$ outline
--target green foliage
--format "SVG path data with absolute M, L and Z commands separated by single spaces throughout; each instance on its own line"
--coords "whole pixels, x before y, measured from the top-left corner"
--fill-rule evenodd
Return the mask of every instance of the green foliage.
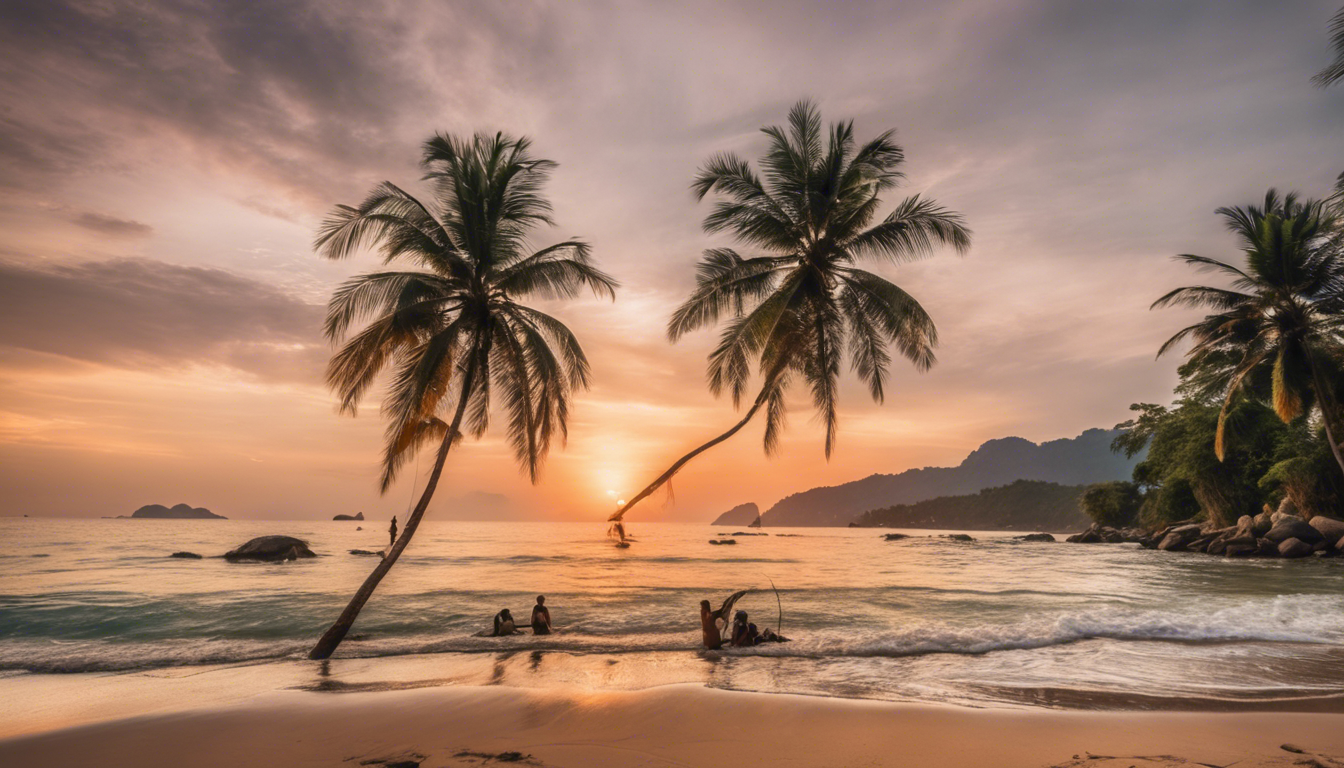
M 1078 506 L 1084 488 L 1041 481 L 1019 480 L 1008 485 L 985 489 L 975 494 L 940 497 L 911 504 L 904 504 L 865 512 L 854 521 L 860 526 L 911 528 L 933 528 L 967 530 L 1038 530 L 1055 531 L 1074 530 L 1087 523 Z
M 1312 431 L 1304 424 L 1296 424 L 1282 444 L 1279 452 L 1280 460 L 1269 468 L 1258 484 L 1272 506 L 1276 506 L 1279 500 L 1286 497 L 1308 518 L 1317 515 L 1340 516 L 1344 511 L 1344 484 L 1335 470 L 1333 458 L 1328 445 L 1319 431 Z
M 387 181 L 377 186 L 359 206 L 337 206 L 323 224 L 314 247 L 326 258 L 343 260 L 370 244 L 379 248 L 385 262 L 407 263 L 417 270 L 377 272 L 356 277 L 338 288 L 327 307 L 326 335 L 341 346 L 329 362 L 328 382 L 340 397 L 342 411 L 352 413 L 386 370 L 392 370 L 382 411 L 388 424 L 381 485 L 385 491 L 404 462 L 426 441 L 446 438 L 452 421 L 477 438 L 485 433 L 494 403 L 503 405 L 507 436 L 518 461 L 534 482 L 553 440 L 564 440 L 572 391 L 589 385 L 589 365 L 575 337 L 561 321 L 519 302 L 524 297 L 569 298 L 585 289 L 614 299 L 615 281 L 592 265 L 588 244 L 570 240 L 531 252 L 526 238 L 540 224 L 552 225 L 549 203 L 540 193 L 554 163 L 531 156 L 529 139 L 480 133 L 469 139 L 439 134 L 425 143 L 422 164 L 434 193 L 424 202 Z
M 1115 527 L 1127 527 L 1136 524 L 1143 501 L 1143 494 L 1137 482 L 1113 481 L 1088 486 L 1082 495 L 1081 502 L 1082 509 L 1095 523 Z
M 1335 53 L 1334 61 L 1314 76 L 1313 81 L 1321 88 L 1330 86 L 1344 78 L 1344 7 L 1331 20 L 1331 43 Z
M 692 187 L 698 197 L 718 196 L 703 225 L 708 233 L 726 232 L 763 254 L 747 258 L 726 247 L 707 250 L 699 264 L 695 292 L 676 310 L 667 327 L 670 340 L 727 319 L 720 341 L 709 357 L 708 383 L 715 395 L 728 390 L 736 405 L 744 395 L 754 365 L 764 379 L 758 404 L 766 404 L 765 449 L 770 453 L 777 445 L 785 421 L 784 393 L 791 380 L 806 383 L 826 432 L 825 453 L 829 458 L 836 438 L 839 376 L 845 354 L 877 403 L 883 401 L 893 350 L 924 371 L 933 364 L 937 336 L 933 321 L 917 300 L 889 280 L 855 266 L 862 259 L 902 264 L 931 255 L 940 243 L 964 252 L 971 238 L 960 215 L 918 196 L 907 197 L 881 218 L 882 195 L 902 182 L 904 154 L 889 131 L 860 146 L 855 142 L 852 122 L 837 122 L 824 131 L 819 111 L 805 100 L 790 110 L 787 127 L 765 127 L 769 143 L 756 168 L 732 153 L 717 154 L 703 166 Z

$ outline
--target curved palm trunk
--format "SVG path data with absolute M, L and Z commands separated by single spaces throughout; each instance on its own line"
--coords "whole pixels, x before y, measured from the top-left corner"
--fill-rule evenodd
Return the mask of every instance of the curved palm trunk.
M 1312 370 L 1313 384 L 1316 390 L 1317 400 L 1322 412 L 1322 419 L 1325 429 L 1327 441 L 1336 460 L 1342 472 L 1344 472 L 1344 459 L 1332 426 L 1332 420 L 1335 408 L 1331 394 L 1323 379 L 1310 351 L 1308 350 L 1308 363 Z
M 767 400 L 767 394 L 770 388 L 768 380 L 754 403 L 741 420 L 726 432 L 693 450 L 679 459 L 667 470 L 620 509 L 609 517 L 608 521 L 620 521 L 626 513 L 640 501 L 646 498 L 667 482 L 687 463 L 698 455 L 731 437 L 747 425 Z
M 324 634 L 310 651 L 308 658 L 314 660 L 328 659 L 347 634 L 360 612 L 383 578 L 390 570 L 409 543 L 419 524 L 435 491 L 453 441 L 458 432 L 474 382 L 476 366 L 473 361 L 464 375 L 462 393 L 452 422 L 438 450 L 435 463 L 419 502 L 407 520 L 401 534 L 386 556 L 366 579 L 336 621 Z

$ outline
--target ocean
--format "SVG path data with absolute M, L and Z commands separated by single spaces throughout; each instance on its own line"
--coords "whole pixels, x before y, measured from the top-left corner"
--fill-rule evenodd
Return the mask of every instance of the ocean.
M 634 545 L 620 550 L 604 537 L 603 523 L 466 523 L 429 521 L 375 594 L 334 660 L 431 654 L 415 673 L 448 682 L 629 689 L 689 681 L 730 689 L 982 706 L 1090 708 L 1291 708 L 1344 711 L 1344 559 L 1242 560 L 1142 550 L 1136 546 L 1019 542 L 1013 533 L 972 532 L 974 543 L 940 538 L 947 531 L 905 531 L 915 538 L 887 543 L 878 529 L 766 528 L 767 536 L 739 536 L 731 547 L 707 543 L 739 528 L 630 521 Z M 386 522 L 194 521 L 6 518 L 0 529 L 0 677 L 137 673 L 149 670 L 301 660 L 375 564 L 374 558 L 349 555 L 348 550 L 386 547 Z M 709 652 L 700 647 L 698 603 L 752 588 L 739 605 L 758 626 L 778 629 L 793 642 Z M 228 563 L 217 556 L 257 535 L 287 534 L 307 540 L 319 558 L 280 564 Z M 524 623 L 537 594 L 545 594 L 559 635 L 482 638 L 497 610 L 507 607 Z M 180 549 L 205 554 L 204 560 L 170 559 Z

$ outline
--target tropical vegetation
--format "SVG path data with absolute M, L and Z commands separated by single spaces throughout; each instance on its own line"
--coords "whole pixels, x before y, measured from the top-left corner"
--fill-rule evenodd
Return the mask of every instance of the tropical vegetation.
M 339 348 L 330 361 L 327 380 L 339 397 L 341 411 L 352 414 L 386 370 L 390 372 L 382 411 L 387 424 L 380 485 L 384 493 L 405 464 L 423 445 L 437 445 L 427 483 L 394 544 L 310 653 L 310 659 L 328 658 L 342 641 L 370 596 L 410 543 L 433 496 L 451 448 L 466 434 L 478 439 L 486 433 L 494 405 L 502 405 L 505 432 L 523 472 L 535 483 L 550 448 L 565 438 L 573 391 L 589 385 L 589 364 L 574 334 L 559 320 L 519 301 L 528 297 L 569 299 L 585 290 L 613 299 L 617 282 L 594 266 L 587 243 L 571 239 L 532 251 L 527 238 L 540 225 L 552 225 L 551 206 L 541 191 L 556 163 L 532 156 L 530 140 L 498 133 L 464 138 L 437 134 L 423 145 L 422 164 L 433 193 L 424 202 L 388 181 L 376 186 L 359 206 L 337 206 L 322 226 L 314 248 L 326 259 L 345 259 L 368 245 L 377 246 L 385 263 L 397 262 L 414 268 L 375 272 L 352 279 L 335 292 L 328 305 L 325 333 Z
M 903 181 L 904 153 L 890 130 L 859 146 L 850 120 L 825 128 L 815 105 L 803 100 L 790 110 L 787 127 L 767 126 L 768 148 L 756 167 L 733 153 L 721 153 L 707 160 L 692 185 L 698 200 L 714 194 L 718 198 L 703 224 L 707 233 L 726 233 L 760 253 L 745 256 L 732 248 L 710 248 L 698 263 L 696 288 L 672 316 L 667 330 L 670 341 L 724 321 L 718 344 L 708 356 L 708 386 L 716 396 L 727 392 L 740 407 L 755 368 L 761 387 L 742 418 L 727 431 L 684 455 L 611 516 L 614 530 L 628 511 L 666 483 L 692 458 L 738 433 L 759 413 L 765 412 L 764 447 L 768 455 L 778 447 L 786 416 L 785 396 L 791 383 L 805 384 L 825 430 L 824 451 L 829 460 L 838 432 L 838 382 L 845 357 L 877 403 L 883 402 L 894 351 L 922 371 L 934 365 L 937 336 L 933 319 L 913 296 L 887 279 L 857 266 L 865 260 L 897 265 L 932 255 L 940 244 L 965 252 L 971 236 L 960 215 L 917 195 L 903 199 L 884 217 L 882 195 Z

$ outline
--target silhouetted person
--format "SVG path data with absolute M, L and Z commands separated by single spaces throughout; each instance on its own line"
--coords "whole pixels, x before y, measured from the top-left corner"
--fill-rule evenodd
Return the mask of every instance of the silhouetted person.
M 545 606 L 545 597 L 540 595 L 536 598 L 536 604 L 532 610 L 531 619 L 531 625 L 534 635 L 547 635 L 552 633 L 551 618 L 548 610 Z
M 721 648 L 722 644 L 720 630 L 715 621 L 715 616 L 709 600 L 702 600 L 700 604 L 701 614 L 703 642 L 707 649 L 714 650 Z
M 514 634 L 516 630 L 515 622 L 508 608 L 501 610 L 494 618 L 494 627 L 492 636 L 502 636 Z
M 393 515 L 389 529 L 390 542 L 389 547 L 394 546 L 397 536 L 397 519 Z

